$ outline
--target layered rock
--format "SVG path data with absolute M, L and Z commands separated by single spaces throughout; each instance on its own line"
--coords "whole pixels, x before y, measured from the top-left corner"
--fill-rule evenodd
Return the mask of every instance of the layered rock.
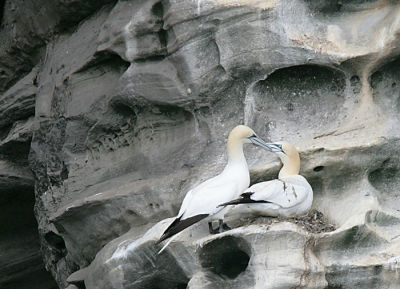
M 0 288 L 27 288 L 48 289 L 55 288 L 56 284 L 44 267 L 43 259 L 41 254 L 39 236 L 33 209 L 35 201 L 34 190 L 34 179 L 28 164 L 28 157 L 33 128 L 34 99 L 35 95 L 34 89 L 30 88 L 25 78 L 10 89 L 10 93 L 4 94 L 0 101 L 3 110 L 0 125 L 0 233 Z
M 111 242 L 97 255 L 95 261 L 84 271 L 85 283 L 88 288 L 246 288 L 398 288 L 398 275 L 397 271 L 398 259 L 389 257 L 394 253 L 398 254 L 397 250 L 384 251 L 378 256 L 370 249 L 387 243 L 366 226 L 354 227 L 329 233 L 315 234 L 306 231 L 298 226 L 287 222 L 268 224 L 248 225 L 215 236 L 205 236 L 206 232 L 197 226 L 197 230 L 178 238 L 167 250 L 158 255 L 156 242 L 168 222 L 162 222 L 156 226 L 143 237 L 137 240 L 133 234 L 129 233 Z M 375 211 L 370 214 L 376 215 Z
M 0 80 L 0 150 L 1 184 L 7 194 L 14 189 L 32 191 L 33 180 L 26 163 L 33 170 L 36 200 L 35 209 L 44 260 L 60 287 L 115 288 L 146 288 L 150 284 L 164 288 L 233 288 L 245 283 L 250 288 L 388 288 L 396 288 L 399 251 L 398 144 L 400 132 L 398 128 L 400 5 L 394 1 L 340 1 L 278 0 L 132 1 L 39 1 L 5 2 L 0 34 Z M 182 235 L 160 256 L 155 255 L 154 242 L 167 223 L 158 221 L 175 215 L 186 192 L 199 182 L 218 173 L 225 164 L 224 144 L 229 130 L 239 123 L 246 123 L 266 140 L 288 140 L 299 148 L 302 160 L 302 174 L 311 181 L 315 194 L 313 207 L 324 213 L 337 229 L 329 233 L 310 233 L 293 224 L 284 223 L 243 225 L 219 236 L 207 236 L 202 223 Z M 276 178 L 279 162 L 270 154 L 254 148 L 245 147 L 254 182 Z M 225 265 L 232 253 L 238 261 L 230 272 Z M 167 269 L 172 269 L 174 278 L 168 279 Z

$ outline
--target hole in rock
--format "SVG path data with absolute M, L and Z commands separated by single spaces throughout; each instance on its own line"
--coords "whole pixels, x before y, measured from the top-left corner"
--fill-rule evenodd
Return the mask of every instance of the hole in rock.
M 163 18 L 164 12 L 164 8 L 161 2 L 157 2 L 159 3 L 154 4 L 151 10 L 152 14 L 157 18 L 157 21 L 160 25 L 160 30 L 158 31 L 158 35 L 160 43 L 163 48 L 166 48 L 167 44 L 167 31 L 163 29 L 164 23 Z
M 400 185 L 400 169 L 398 165 L 398 160 L 395 156 L 394 158 L 387 159 L 376 169 L 368 174 L 368 180 L 371 185 L 378 191 L 377 196 L 380 203 L 393 209 L 399 209 L 399 201 L 400 193 L 398 189 Z
M 108 51 L 101 51 L 94 54 L 92 59 L 83 66 L 76 72 L 83 72 L 89 69 L 95 70 L 98 69 L 102 70 L 102 72 L 107 71 L 117 71 L 121 73 L 127 70 L 130 65 L 130 62 L 124 60 L 116 53 Z
M 344 13 L 351 13 L 357 11 L 365 9 L 372 9 L 377 6 L 376 4 L 380 0 L 345 0 L 347 1 L 339 0 L 324 1 L 314 0 L 305 0 L 310 9 L 315 13 L 321 13 L 326 15 Z
M 392 61 L 380 67 L 379 66 L 379 70 L 373 73 L 370 78 L 370 84 L 373 89 L 373 99 L 376 104 L 382 107 L 385 111 L 385 113 L 390 112 L 394 113 L 397 115 L 400 110 L 400 86 L 396 85 L 400 80 L 400 56 Z
M 357 94 L 361 92 L 361 82 L 359 76 L 355 75 L 353 75 L 350 79 L 350 84 L 352 88 L 354 94 Z
M 163 6 L 161 2 L 156 2 L 158 3 L 154 4 L 151 10 L 152 14 L 158 18 L 162 19 L 163 18 L 164 10 Z
M 180 122 L 191 121 L 193 120 L 193 115 L 189 112 L 179 107 L 178 107 L 171 105 L 155 105 L 152 112 L 154 113 L 156 112 L 163 115 L 171 120 Z
M 342 9 L 342 5 L 341 1 L 336 0 L 330 1 L 321 1 L 309 0 L 304 1 L 306 2 L 310 9 L 311 10 L 316 13 L 329 14 L 338 13 Z
M 62 237 L 50 231 L 51 232 L 46 233 L 44 237 L 48 244 L 54 248 L 58 250 L 62 250 L 66 249 L 65 243 Z
M 202 267 L 206 268 L 218 275 L 225 278 L 234 279 L 241 273 L 245 271 L 248 265 L 250 258 L 248 253 L 250 250 L 247 242 L 239 238 L 229 236 L 217 239 L 205 245 L 200 252 L 200 260 Z
M 159 32 L 158 30 L 158 35 L 160 42 L 160 43 L 163 48 L 167 47 L 167 43 L 168 35 L 166 30 L 162 29 L 161 28 Z
M 2 21 L 4 16 L 5 4 L 5 0 L 1 1 L 0 2 L 0 30 L 2 27 Z
M 112 107 L 116 113 L 117 113 L 125 117 L 131 117 L 136 115 L 134 108 L 120 100 L 117 100 L 112 103 Z
M 324 166 L 318 166 L 314 168 L 313 171 L 315 172 L 319 172 L 323 170 L 324 168 Z
M 9 188 L 0 187 L 0 249 L 0 268 L 0 288 L 5 289 L 51 289 L 58 288 L 52 276 L 45 268 L 40 251 L 40 244 L 36 220 L 33 211 L 35 200 L 33 187 L 11 187 L 11 184 Z
M 261 134 L 269 135 L 270 139 L 286 139 L 290 140 L 300 136 L 299 130 L 302 136 L 315 134 L 328 131 L 337 126 L 347 113 L 347 109 L 345 105 L 346 100 L 344 91 L 346 86 L 345 76 L 342 72 L 328 67 L 313 65 L 302 65 L 300 66 L 287 67 L 278 70 L 271 74 L 264 80 L 259 81 L 248 90 L 248 97 L 254 100 L 254 104 L 257 109 L 253 111 L 249 117 L 249 123 L 255 130 Z

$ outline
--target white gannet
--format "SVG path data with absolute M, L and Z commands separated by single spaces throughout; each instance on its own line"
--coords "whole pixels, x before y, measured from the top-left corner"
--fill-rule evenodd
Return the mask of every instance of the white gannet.
M 231 205 L 245 204 L 250 212 L 261 215 L 270 216 L 280 216 L 287 217 L 301 215 L 307 213 L 311 207 L 313 199 L 313 192 L 312 188 L 308 182 L 303 176 L 299 175 L 300 165 L 300 157 L 295 147 L 287 142 L 268 143 L 267 146 L 270 150 L 278 155 L 283 165 L 280 171 L 277 179 L 258 183 L 245 190 L 243 194 L 237 199 L 219 205 L 223 207 Z
M 268 148 L 266 143 L 255 134 L 253 130 L 246 126 L 242 125 L 238 125 L 230 132 L 227 143 L 228 162 L 222 173 L 202 183 L 189 191 L 186 195 L 176 218 L 164 232 L 157 243 L 159 243 L 170 237 L 172 237 L 186 228 L 202 220 L 207 218 L 210 233 L 221 232 L 224 227 L 223 218 L 228 208 L 218 207 L 218 205 L 229 201 L 239 196 L 250 185 L 250 178 L 247 163 L 243 151 L 243 143 L 252 143 L 261 147 Z M 212 224 L 214 220 L 219 220 L 219 227 L 214 230 Z M 159 253 L 168 245 L 169 241 L 160 251 Z

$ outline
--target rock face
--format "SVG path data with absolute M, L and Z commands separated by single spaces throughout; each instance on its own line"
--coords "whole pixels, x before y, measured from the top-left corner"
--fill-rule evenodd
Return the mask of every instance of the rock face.
M 6 1 L 0 7 L 0 204 L 0 223 L 16 222 L 14 226 L 1 227 L 0 248 L 6 248 L 7 252 L 0 259 L 0 287 L 17 288 L 55 288 L 51 278 L 44 272 L 40 257 L 60 288 L 293 288 L 399 288 L 400 244 L 399 154 L 400 70 L 400 4 L 395 1 L 260 0 L 88 1 Z M 301 154 L 302 172 L 314 189 L 314 208 L 322 212 L 337 229 L 331 232 L 311 233 L 290 222 L 240 224 L 238 213 L 230 215 L 234 230 L 209 237 L 204 224 L 196 225 L 174 240 L 163 254 L 157 255 L 156 240 L 178 210 L 185 193 L 194 185 L 218 173 L 225 164 L 225 141 L 229 130 L 239 123 L 247 124 L 266 140 L 286 140 L 296 144 Z M 245 147 L 253 183 L 275 178 L 280 165 L 273 155 L 252 147 Z M 24 211 L 15 219 L 9 211 L 13 208 Z M 33 191 L 35 199 L 34 211 L 37 223 L 32 219 Z M 21 273 L 22 264 L 29 264 L 29 270 Z M 11 251 L 10 244 L 21 244 Z

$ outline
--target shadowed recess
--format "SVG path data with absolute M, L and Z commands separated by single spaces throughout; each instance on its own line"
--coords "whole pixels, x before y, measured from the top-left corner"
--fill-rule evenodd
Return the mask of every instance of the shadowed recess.
M 396 114 L 400 111 L 400 56 L 398 58 L 384 65 L 371 75 L 370 80 L 370 84 L 373 90 L 373 99 L 375 103 L 382 107 L 386 114 L 388 112 L 392 112 Z
M 360 267 L 356 268 L 347 266 L 343 269 L 338 266 L 331 266 L 329 271 L 332 273 L 326 273 L 326 279 L 328 283 L 328 288 L 333 289 L 339 289 L 362 288 L 384 288 L 382 282 L 381 283 L 383 270 L 382 266 L 378 265 L 376 266 Z
M 61 255 L 60 258 L 65 256 L 67 252 L 66 246 L 64 241 L 62 237 L 58 235 L 53 232 L 49 232 L 45 234 L 44 237 L 47 243 Z
M 350 250 L 357 252 L 362 252 L 367 251 L 371 248 L 379 246 L 387 242 L 379 236 L 373 231 L 370 230 L 368 226 L 364 225 L 360 225 L 358 226 L 354 226 L 344 231 L 340 232 L 333 236 L 335 242 L 322 242 L 314 247 L 317 254 L 322 251 L 327 250 L 336 250 L 338 255 L 340 252 L 346 252 Z
M 5 0 L 1 0 L 3 1 L 0 1 L 0 30 L 2 27 L 2 21 L 4 14 Z
M 341 13 L 346 13 L 363 10 L 364 9 L 370 9 L 378 5 L 380 1 L 376 0 L 345 0 L 347 1 L 339 0 L 332 0 L 328 1 L 324 0 L 305 0 L 305 1 L 310 9 L 311 10 L 316 13 L 320 13 L 326 16 L 333 15 Z
M 95 54 L 91 60 L 81 68 L 77 71 L 80 72 L 84 71 L 90 68 L 97 69 L 101 68 L 103 66 L 110 69 L 111 70 L 120 71 L 122 74 L 129 67 L 130 63 L 122 59 L 118 54 L 108 51 L 102 51 L 95 53 Z
M 370 183 L 373 187 L 379 191 L 377 195 L 379 202 L 384 204 L 394 209 L 398 209 L 396 200 L 399 198 L 400 194 L 398 190 L 400 183 L 400 170 L 398 166 L 398 159 L 385 159 L 380 166 L 380 167 L 373 171 L 368 174 L 368 179 Z
M 22 188 L 18 189 L 0 192 L 0 288 L 5 289 L 53 289 L 58 288 L 50 273 L 45 270 L 40 249 L 39 238 L 37 227 L 37 223 L 33 211 L 35 199 L 34 197 L 33 188 Z
M 200 260 L 202 267 L 209 269 L 212 272 L 224 278 L 235 279 L 238 275 L 246 270 L 250 259 L 249 252 L 250 250 L 248 245 L 245 240 L 236 237 L 228 236 L 213 241 L 205 245 L 200 252 Z
M 324 166 L 317 166 L 314 168 L 313 169 L 314 172 L 319 172 L 323 170 L 324 168 Z
M 160 43 L 163 49 L 166 49 L 167 45 L 167 31 L 163 29 L 164 23 L 163 18 L 164 12 L 164 8 L 161 2 L 156 2 L 158 3 L 154 4 L 151 10 L 153 15 L 157 18 L 157 21 L 160 25 L 160 30 L 158 31 L 158 35 Z M 166 53 L 166 50 L 163 52 Z
M 302 65 L 300 66 L 288 67 L 276 71 L 267 77 L 267 79 L 257 82 L 248 93 L 248 97 L 249 101 L 253 102 L 254 111 L 249 115 L 249 125 L 260 134 L 268 134 L 272 138 L 293 140 L 295 137 L 302 138 L 306 135 L 318 135 L 335 127 L 346 117 L 345 94 L 346 83 L 344 73 L 327 67 L 312 65 Z M 303 127 L 301 134 L 299 131 L 293 132 L 293 127 Z M 282 135 L 283 131 L 288 135 Z

